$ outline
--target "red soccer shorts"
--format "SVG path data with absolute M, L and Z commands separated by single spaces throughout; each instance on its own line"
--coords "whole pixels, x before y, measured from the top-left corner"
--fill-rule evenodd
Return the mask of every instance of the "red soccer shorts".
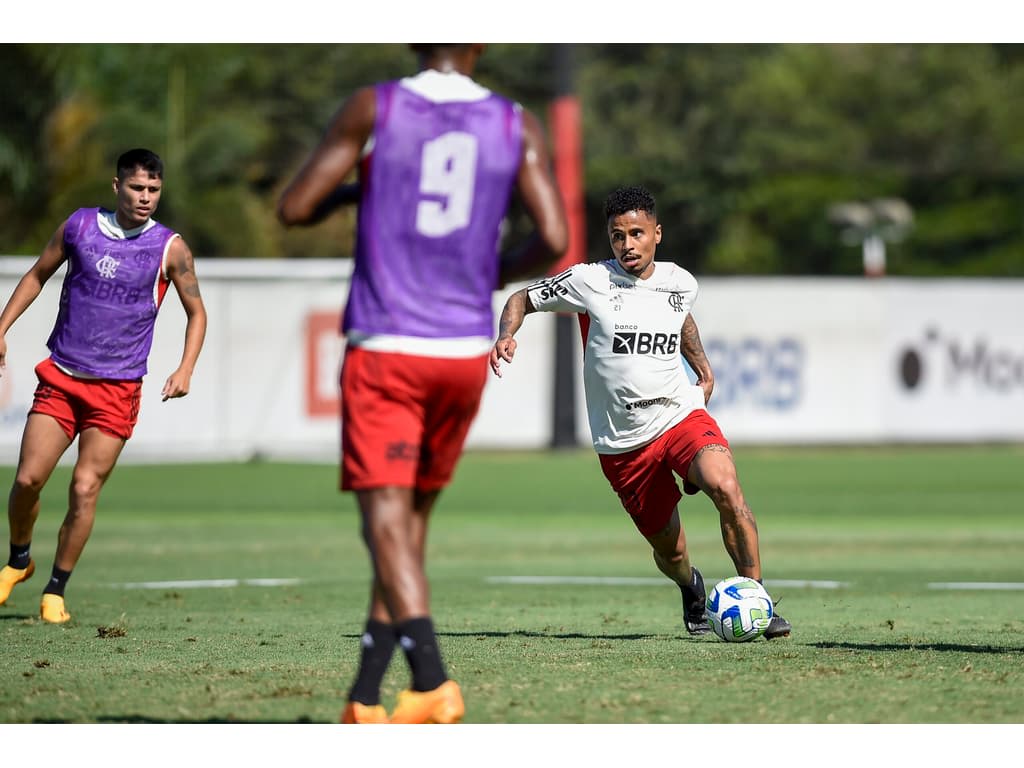
M 82 379 L 70 376 L 59 369 L 52 359 L 48 358 L 36 366 L 35 370 L 39 383 L 35 391 L 33 404 L 29 412 L 48 415 L 56 420 L 71 440 L 86 428 L 97 428 L 107 434 L 126 440 L 130 438 L 139 415 L 142 384 L 141 380 Z
M 486 355 L 469 358 L 447 359 L 371 351 L 349 346 L 341 372 L 342 446 L 341 489 L 345 491 L 370 489 L 386 486 L 411 487 L 421 491 L 440 490 L 450 481 L 467 435 L 480 405 L 488 368 Z
M 666 527 L 677 504 L 682 497 L 673 473 L 683 478 L 686 494 L 695 494 L 700 489 L 686 480 L 691 461 L 702 448 L 715 444 L 728 448 L 729 444 L 712 416 L 703 408 L 692 412 L 681 422 L 653 441 L 635 450 L 619 454 L 600 454 L 599 459 L 604 473 L 640 532 L 646 537 L 657 534 Z

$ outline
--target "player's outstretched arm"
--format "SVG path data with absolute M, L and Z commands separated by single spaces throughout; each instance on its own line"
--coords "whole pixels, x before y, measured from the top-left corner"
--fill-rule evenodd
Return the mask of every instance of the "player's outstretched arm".
M 66 222 L 63 222 L 57 229 L 43 250 L 39 258 L 22 277 L 0 315 L 0 370 L 5 367 L 7 350 L 6 333 L 15 322 L 40 294 L 43 286 L 65 260 L 63 241 Z
M 525 315 L 536 311 L 525 288 L 513 293 L 507 301 L 503 309 L 499 322 L 499 330 L 496 342 L 490 353 L 490 365 L 495 375 L 501 377 L 500 363 L 501 359 L 511 364 L 518 344 L 513 337 L 522 325 Z
M 697 384 L 703 388 L 705 404 L 709 403 L 714 387 L 714 374 L 701 342 L 698 328 L 692 314 L 688 314 L 682 326 L 681 339 L 681 345 L 683 357 L 697 376 Z
M 518 248 L 502 256 L 501 284 L 542 273 L 564 255 L 568 248 L 569 240 L 568 224 L 563 201 L 553 174 L 544 132 L 538 119 L 528 110 L 523 110 L 523 142 L 520 165 L 516 183 L 516 192 L 536 229 L 529 239 Z
M 207 315 L 201 295 L 197 276 L 195 272 L 193 256 L 189 248 L 182 238 L 177 237 L 172 242 L 168 256 L 168 276 L 175 287 L 187 318 L 183 355 L 179 366 L 168 378 L 162 390 L 163 401 L 173 398 L 185 397 L 190 389 L 190 381 L 205 338 L 207 323 Z
M 325 218 L 331 211 L 344 204 L 358 201 L 359 194 L 358 185 L 345 184 L 345 180 L 358 162 L 362 150 L 373 130 L 376 110 L 375 91 L 371 85 L 360 89 L 341 106 L 329 125 L 323 137 L 296 176 L 280 197 L 277 210 L 278 219 L 286 226 L 315 224 Z

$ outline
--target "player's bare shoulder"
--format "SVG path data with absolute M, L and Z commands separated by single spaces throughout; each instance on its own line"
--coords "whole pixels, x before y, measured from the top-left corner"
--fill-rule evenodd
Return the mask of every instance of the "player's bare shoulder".
M 168 250 L 166 266 L 168 278 L 178 286 L 187 296 L 199 297 L 199 285 L 195 270 L 194 258 L 191 250 L 183 238 L 179 235 L 174 237 L 169 245 Z

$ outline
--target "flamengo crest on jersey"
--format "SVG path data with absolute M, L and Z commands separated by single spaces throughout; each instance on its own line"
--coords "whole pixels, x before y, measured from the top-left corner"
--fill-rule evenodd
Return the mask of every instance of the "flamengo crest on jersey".
M 645 281 L 625 273 L 614 259 L 592 264 L 577 264 L 561 274 L 532 283 L 527 290 L 531 302 L 538 311 L 574 312 L 588 315 L 583 372 L 589 422 L 596 452 L 607 454 L 624 453 L 652 441 L 704 404 L 703 388 L 689 384 L 681 351 L 680 330 L 698 295 L 698 285 L 692 273 L 670 262 L 655 262 L 654 274 Z
M 47 344 L 54 362 L 68 370 L 101 378 L 124 380 L 140 379 L 146 374 L 156 315 L 168 284 L 164 271 L 166 253 L 176 233 L 157 222 L 137 236 L 123 239 L 106 235 L 98 223 L 98 217 L 105 213 L 101 208 L 82 208 L 70 216 L 65 226 L 63 246 L 68 266 L 62 287 L 57 318 Z

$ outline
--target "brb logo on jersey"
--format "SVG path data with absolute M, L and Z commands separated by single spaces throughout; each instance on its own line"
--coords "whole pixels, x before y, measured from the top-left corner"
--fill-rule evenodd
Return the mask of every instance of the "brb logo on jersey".
M 615 332 L 612 342 L 612 350 L 613 354 L 664 355 L 673 355 L 677 353 L 678 347 L 678 334 L 652 333 L 639 331 L 634 333 Z

